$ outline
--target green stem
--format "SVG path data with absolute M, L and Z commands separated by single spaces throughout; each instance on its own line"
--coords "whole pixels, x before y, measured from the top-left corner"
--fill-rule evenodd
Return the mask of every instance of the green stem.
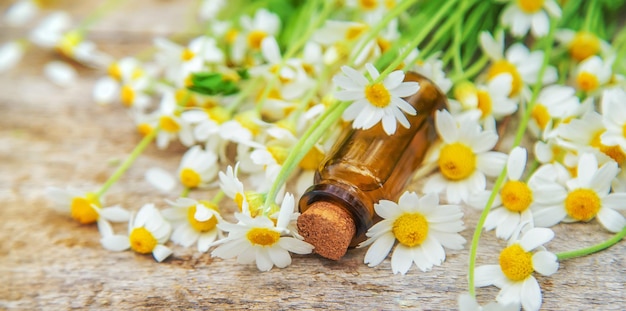
M 458 82 L 469 79 L 475 76 L 481 72 L 484 69 L 486 64 L 488 63 L 490 59 L 486 54 L 482 54 L 480 58 L 474 62 L 474 64 L 466 69 L 460 74 L 450 77 L 451 81 L 456 85 Z
M 124 0 L 107 0 L 102 4 L 90 15 L 82 21 L 76 29 L 79 33 L 83 33 L 110 11 L 120 4 Z
M 128 169 L 145 149 L 154 139 L 158 133 L 160 129 L 156 128 L 147 135 L 143 137 L 143 138 L 126 159 L 101 187 L 96 193 L 96 196 L 99 198 L 104 195 L 113 184 L 118 181 L 121 177 Z
M 559 261 L 580 257 L 595 253 L 608 248 L 621 241 L 626 235 L 626 225 L 621 231 L 616 234 L 611 238 L 603 242 L 589 247 L 576 250 L 558 253 L 556 255 Z
M 186 187 L 185 186 L 182 192 L 181 191 L 180 197 L 184 198 L 187 197 L 191 189 L 192 188 Z
M 331 126 L 340 118 L 343 112 L 351 102 L 341 102 L 332 106 L 311 125 L 292 149 L 284 162 L 276 179 L 272 184 L 264 202 L 265 207 L 264 212 L 268 209 L 275 200 L 279 190 L 286 181 L 291 173 L 302 159 L 328 129 Z
M 307 43 L 309 39 L 313 34 L 327 18 L 327 16 L 331 13 L 334 6 L 332 1 L 323 1 L 322 11 L 314 22 L 309 24 L 309 26 L 304 34 L 298 36 L 298 40 L 294 43 L 289 45 L 289 48 L 284 55 L 284 60 L 289 59 Z
M 519 145 L 525 133 L 534 104 L 543 85 L 542 79 L 548 64 L 552 47 L 554 42 L 554 35 L 556 27 L 556 19 L 550 19 L 550 30 L 546 38 L 542 65 L 538 73 L 538 77 L 537 81 L 533 87 L 533 92 L 529 104 L 526 109 L 517 131 L 516 136 L 511 148 L 514 148 Z M 477 249 L 484 223 L 499 190 L 506 177 L 507 169 L 505 166 L 496 181 L 488 201 L 484 209 L 481 214 L 480 218 L 474 232 L 470 249 L 470 254 L 468 272 L 468 287 L 470 295 L 475 296 L 475 269 Z
M 218 205 L 224 197 L 225 195 L 225 193 L 220 189 L 215 195 L 211 201 L 210 202 L 215 204 Z

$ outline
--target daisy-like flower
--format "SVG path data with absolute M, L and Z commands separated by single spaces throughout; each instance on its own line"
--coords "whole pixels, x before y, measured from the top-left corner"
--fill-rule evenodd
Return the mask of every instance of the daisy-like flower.
M 195 145 L 187 150 L 183 156 L 178 171 L 179 180 L 185 187 L 190 188 L 206 187 L 216 177 L 218 172 L 217 155 L 213 152 L 209 150 L 203 150 L 201 146 Z
M 537 136 L 543 131 L 551 129 L 556 121 L 565 120 L 574 116 L 580 111 L 580 103 L 579 98 L 575 95 L 576 91 L 573 87 L 558 85 L 551 85 L 542 89 L 533 108 L 531 116 L 532 118 L 528 128 Z
M 603 60 L 602 58 L 594 55 L 582 61 L 576 69 L 575 76 L 575 83 L 578 89 L 590 93 L 592 93 L 608 83 L 612 75 L 612 70 L 613 58 Z
M 476 286 L 480 287 L 494 285 L 501 289 L 496 299 L 499 303 L 521 305 L 526 310 L 539 310 L 542 302 L 541 289 L 532 272 L 537 272 L 545 276 L 551 275 L 557 271 L 559 266 L 556 255 L 545 250 L 542 245 L 554 238 L 554 232 L 546 228 L 531 228 L 518 240 L 513 240 L 499 255 L 499 265 L 489 265 L 481 266 L 476 269 Z
M 370 246 L 363 261 L 371 267 L 378 265 L 386 258 L 397 240 L 398 243 L 392 254 L 391 265 L 393 273 L 406 274 L 414 262 L 420 270 L 425 272 L 430 270 L 434 265 L 440 265 L 445 259 L 444 247 L 452 249 L 462 249 L 465 239 L 458 233 L 464 229 L 462 218 L 463 214 L 459 206 L 453 205 L 439 205 L 439 200 L 437 194 L 429 193 L 420 198 L 413 192 L 404 192 L 397 203 L 389 200 L 380 200 L 374 207 L 376 213 L 384 219 L 371 227 L 366 234 L 368 238 L 357 247 Z
M 544 56 L 543 51 L 539 50 L 530 52 L 527 47 L 520 43 L 516 43 L 512 45 L 504 53 L 504 36 L 502 32 L 497 33 L 495 40 L 489 32 L 481 32 L 479 39 L 483 51 L 490 57 L 492 64 L 488 70 L 486 79 L 490 80 L 501 74 L 506 73 L 510 74 L 512 78 L 510 97 L 521 95 L 526 99 L 530 98 L 530 92 L 529 85 L 533 85 L 539 79 L 539 72 L 542 66 Z M 555 82 L 557 79 L 557 70 L 550 66 L 545 69 L 542 79 L 543 85 Z
M 601 135 L 601 140 L 603 144 L 611 146 L 618 145 L 621 149 L 622 153 L 626 152 L 626 108 L 624 104 L 624 100 L 626 97 L 626 90 L 619 88 L 611 88 L 603 92 L 602 99 L 602 106 L 603 122 L 606 128 L 606 132 Z M 618 163 L 622 162 L 614 158 Z
M 481 113 L 481 120 L 490 120 L 486 122 L 493 122 L 491 119 L 495 120 L 499 120 L 506 116 L 510 115 L 517 110 L 517 101 L 508 97 L 511 90 L 511 85 L 512 79 L 511 75 L 505 73 L 497 76 L 492 79 L 485 85 L 480 85 L 476 87 L 472 87 L 462 88 L 466 91 L 456 92 L 461 98 L 457 98 L 462 104 L 463 107 L 471 107 L 471 109 L 478 109 Z
M 313 246 L 299 239 L 284 235 L 290 233 L 287 228 L 292 220 L 292 216 L 294 209 L 294 199 L 291 194 L 287 194 L 282 202 L 279 215 L 276 224 L 266 216 L 252 217 L 245 213 L 235 213 L 235 217 L 238 221 L 237 225 L 224 222 L 217 227 L 228 233 L 228 237 L 215 243 L 219 245 L 210 255 L 226 259 L 237 257 L 237 263 L 248 264 L 255 262 L 259 271 L 268 271 L 274 266 L 284 268 L 291 264 L 291 257 L 289 252 L 300 254 L 307 254 L 311 253 Z
M 429 157 L 436 162 L 439 168 L 439 172 L 431 176 L 425 183 L 424 192 L 433 192 L 440 193 L 446 191 L 448 202 L 452 203 L 467 202 L 471 194 L 485 190 L 486 184 L 486 176 L 497 176 L 506 163 L 506 154 L 499 152 L 490 151 L 498 141 L 498 135 L 492 131 L 484 131 L 474 122 L 468 118 L 461 120 L 459 125 L 448 111 L 436 111 L 436 128 L 443 142 Z
M 414 107 L 402 98 L 416 94 L 420 87 L 417 82 L 403 82 L 405 74 L 401 71 L 393 71 L 383 82 L 373 83 L 362 74 L 350 67 L 342 66 L 343 74 L 335 76 L 333 80 L 342 90 L 336 93 L 335 97 L 340 100 L 354 102 L 343 112 L 343 119 L 353 122 L 353 128 L 360 129 L 369 129 L 381 121 L 384 130 L 389 136 L 396 132 L 397 122 L 407 129 L 411 126 L 405 114 L 413 115 L 417 113 Z M 379 77 L 379 73 L 373 65 L 368 63 L 366 68 L 373 81 Z
M 600 39 L 596 34 L 586 31 L 576 31 L 569 29 L 560 29 L 555 34 L 555 39 L 565 46 L 566 46 L 572 59 L 578 62 L 582 61 L 594 55 L 605 54 L 611 50 L 610 44 L 604 40 Z
M 560 18 L 561 14 L 561 10 L 558 4 L 553 0 L 511 0 L 502 13 L 501 18 L 501 23 L 505 26 L 511 28 L 511 32 L 514 36 L 519 37 L 526 35 L 530 29 L 532 33 L 535 37 L 542 37 L 548 34 L 550 17 Z
M 612 232 L 620 232 L 626 225 L 626 220 L 619 211 L 625 211 L 626 193 L 610 193 L 611 183 L 618 173 L 619 169 L 614 161 L 608 161 L 598 168 L 598 162 L 595 156 L 589 153 L 584 153 L 579 157 L 577 177 L 568 181 L 566 185 L 568 192 L 561 204 L 549 207 L 540 207 L 533 211 L 536 226 L 549 227 L 562 221 L 566 222 L 589 221 L 596 217 L 601 224 L 608 230 Z
M 191 146 L 194 142 L 192 126 L 180 118 L 174 93 L 170 91 L 166 91 L 163 95 L 158 111 L 152 116 L 157 119 L 160 129 L 156 139 L 158 148 L 162 149 L 166 148 L 173 139 L 179 138 L 181 143 L 186 146 Z
M 569 123 L 561 125 L 557 129 L 557 142 L 561 146 L 579 154 L 583 152 L 591 152 L 595 154 L 602 163 L 610 159 L 612 159 L 618 163 L 623 163 L 626 159 L 626 155 L 619 145 L 608 145 L 601 138 L 607 130 L 603 121 L 603 117 L 595 111 L 587 112 L 581 119 L 572 119 Z M 575 167 L 575 163 L 571 163 L 571 167 Z M 611 116 L 616 118 L 619 116 Z
M 147 254 L 151 253 L 158 262 L 162 261 L 172 254 L 172 250 L 164 245 L 168 240 L 172 231 L 171 224 L 165 220 L 157 208 L 152 204 L 145 204 L 131 219 L 129 223 L 129 235 L 116 235 L 111 232 L 103 237 L 100 241 L 104 248 L 113 251 L 123 251 L 129 249 L 141 254 Z
M 82 224 L 88 224 L 97 223 L 99 230 L 102 235 L 106 234 L 110 229 L 109 221 L 114 222 L 126 222 L 130 217 L 130 213 L 119 205 L 112 206 L 103 208 L 100 198 L 95 194 L 90 192 L 84 193 L 74 189 L 65 190 L 53 187 L 47 189 L 49 196 L 54 203 L 54 208 L 59 211 L 65 213 L 69 212 L 73 219 Z
M 493 203 L 494 207 L 486 218 L 484 226 L 487 231 L 495 228 L 497 237 L 507 240 L 513 236 L 517 236 L 524 225 L 533 221 L 531 209 L 535 206 L 556 206 L 562 201 L 566 194 L 565 189 L 554 180 L 555 175 L 546 175 L 548 171 L 544 170 L 544 174 L 534 174 L 527 183 L 521 180 L 527 161 L 527 153 L 524 148 L 516 147 L 511 151 L 507 163 L 507 175 L 508 179 L 503 185 Z M 477 208 L 484 208 L 491 193 L 489 190 L 470 197 L 469 204 Z
M 206 252 L 215 240 L 222 235 L 217 225 L 222 219 L 216 204 L 208 201 L 198 201 L 188 198 L 179 198 L 174 202 L 167 201 L 172 207 L 163 210 L 162 213 L 165 218 L 171 222 L 174 228 L 171 237 L 172 242 L 188 247 L 197 242 L 198 251 L 202 252 Z
M 205 64 L 219 64 L 223 62 L 224 58 L 224 54 L 222 50 L 217 47 L 215 39 L 210 37 L 201 36 L 191 40 L 187 46 L 181 46 L 164 38 L 158 38 L 154 40 L 155 46 L 160 50 L 156 57 L 156 61 L 161 65 L 165 67 L 165 76 L 169 81 L 182 82 L 192 73 L 201 71 L 205 68 Z

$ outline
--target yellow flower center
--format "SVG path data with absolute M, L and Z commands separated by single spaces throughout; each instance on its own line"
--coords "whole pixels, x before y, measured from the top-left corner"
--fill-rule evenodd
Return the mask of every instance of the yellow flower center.
M 153 128 L 150 124 L 146 123 L 139 123 L 137 126 L 137 130 L 139 134 L 143 136 L 147 136 L 149 134 L 153 131 Z
M 82 224 L 89 224 L 98 221 L 99 215 L 92 205 L 94 205 L 98 208 L 102 207 L 97 196 L 91 193 L 87 193 L 85 197 L 74 197 L 72 200 L 70 210 L 71 217 L 77 221 Z
M 276 231 L 266 228 L 252 228 L 247 232 L 246 236 L 249 241 L 254 245 L 259 245 L 264 247 L 267 246 L 271 246 L 278 242 L 280 238 L 280 233 Z
M 180 180 L 183 185 L 188 188 L 193 188 L 198 187 L 202 180 L 201 176 L 194 170 L 190 168 L 183 168 L 180 172 Z
M 375 9 L 378 5 L 377 0 L 359 0 L 358 3 L 360 7 L 364 10 L 371 10 Z
M 476 165 L 476 156 L 470 148 L 461 143 L 454 143 L 443 146 L 439 156 L 438 163 L 441 173 L 447 178 L 455 181 L 464 179 L 470 176 L 475 171 Z
M 225 37 L 225 41 L 229 44 L 233 44 L 235 41 L 238 35 L 238 31 L 235 29 L 230 29 L 226 32 Z
M 569 52 L 572 58 L 577 61 L 582 61 L 591 56 L 597 54 L 600 50 L 600 41 L 597 36 L 592 33 L 585 31 L 581 31 L 576 34 L 574 38 L 571 42 L 569 48 Z
M 573 218 L 580 221 L 587 221 L 592 219 L 598 212 L 601 206 L 601 201 L 597 194 L 593 190 L 582 188 L 581 189 L 577 189 L 569 193 L 565 200 L 565 208 L 568 215 Z
M 389 92 L 385 86 L 381 83 L 374 83 L 376 84 L 366 86 L 365 91 L 365 95 L 367 100 L 375 107 L 382 108 L 386 107 L 390 104 L 391 100 L 391 96 Z
M 121 93 L 120 95 L 122 104 L 123 104 L 128 107 L 132 106 L 135 98 L 135 91 L 130 86 L 126 85 L 123 85 L 121 89 Z
M 478 107 L 478 90 L 472 82 L 467 81 L 463 81 L 454 86 L 453 93 L 454 97 L 460 102 L 464 109 L 472 109 Z
M 477 107 L 482 113 L 482 118 L 484 118 L 489 115 L 491 115 L 493 106 L 492 105 L 492 101 L 491 97 L 487 91 L 483 90 L 479 90 L 477 93 L 478 102 L 478 106 Z
M 376 40 L 377 44 L 381 51 L 383 53 L 387 51 L 391 48 L 392 45 L 390 41 L 384 38 L 380 37 L 379 36 Z M 400 67 L 399 69 L 401 69 Z
M 175 133 L 179 131 L 180 130 L 180 126 L 177 121 L 170 116 L 166 115 L 164 115 L 159 118 L 159 124 L 161 128 L 162 129 L 167 132 L 171 133 Z
M 324 153 L 316 147 L 312 147 L 309 151 L 300 162 L 299 164 L 300 168 L 304 169 L 305 170 L 316 170 L 325 157 Z
M 518 181 L 508 181 L 501 190 L 501 196 L 502 202 L 504 207 L 513 212 L 520 212 L 525 211 L 529 207 L 532 202 L 533 197 L 532 190 L 528 187 L 526 183 Z
M 281 146 L 276 146 L 270 145 L 265 149 L 271 154 L 273 159 L 275 160 L 277 164 L 282 165 L 286 159 L 289 153 L 289 149 L 286 148 Z
M 396 1 L 394 0 L 385 0 L 384 3 L 386 8 L 388 9 L 392 9 L 396 5 Z
M 195 214 L 197 210 L 196 204 L 188 208 L 187 219 L 190 224 L 196 231 L 203 232 L 207 232 L 212 230 L 216 227 L 217 221 L 217 217 L 213 216 L 207 220 L 203 221 L 199 221 L 195 218 Z M 200 202 L 207 207 L 217 211 L 217 206 L 210 202 L 202 201 L 204 202 Z
M 539 103 L 538 103 L 534 105 L 534 106 L 531 113 L 532 118 L 533 118 L 541 130 L 544 130 L 551 119 L 551 117 L 548 111 L 547 107 Z
M 274 64 L 276 65 L 272 65 L 269 70 L 273 75 L 277 76 L 280 82 L 284 84 L 288 83 L 292 81 L 292 79 L 284 76 L 280 74 L 280 70 L 282 67 L 278 64 Z M 277 89 L 276 92 L 280 93 Z M 277 97 L 280 98 L 282 97 Z
M 258 215 L 259 211 L 263 208 L 265 197 L 264 195 L 257 192 L 251 191 L 246 191 L 244 194 L 238 193 L 235 194 L 235 198 L 233 200 L 237 203 L 239 211 L 242 212 L 243 208 L 243 201 L 246 200 L 251 216 L 254 217 Z
M 543 7 L 544 1 L 545 0 L 518 0 L 517 3 L 521 10 L 525 12 L 526 13 L 535 13 L 539 11 Z
M 597 76 L 591 73 L 587 72 L 580 72 L 576 78 L 576 82 L 580 89 L 584 91 L 589 92 L 593 91 L 598 88 L 599 84 L 599 82 Z
M 122 73 L 120 68 L 118 64 L 116 63 L 111 63 L 108 67 L 107 71 L 109 76 L 116 80 L 117 81 L 121 81 L 122 77 Z
M 133 229 L 129 237 L 131 249 L 138 253 L 143 254 L 147 254 L 152 252 L 158 243 L 157 239 L 154 237 L 150 231 L 143 227 L 139 227 Z
M 353 40 L 357 38 L 367 30 L 367 25 L 363 24 L 357 24 L 351 26 L 346 30 L 345 39 L 348 40 Z
M 618 163 L 622 163 L 622 162 L 626 161 L 626 155 L 618 145 L 612 146 L 607 146 L 601 143 L 601 136 L 606 130 L 601 130 L 596 133 L 592 139 L 590 145 L 593 147 L 598 149 L 605 154 L 610 157 Z M 623 131 L 626 131 L 626 124 L 623 129 Z M 625 135 L 626 137 L 626 132 Z
M 513 281 L 522 281 L 531 275 L 534 270 L 532 264 L 532 254 L 523 250 L 519 244 L 514 244 L 501 251 L 499 258 L 499 263 L 503 274 Z
M 72 57 L 74 53 L 74 49 L 82 42 L 83 38 L 82 34 L 78 31 L 71 31 L 63 35 L 61 39 L 57 45 L 57 49 L 63 54 L 67 56 Z
M 402 244 L 409 247 L 420 245 L 424 242 L 428 234 L 429 227 L 426 218 L 422 215 L 418 213 L 405 213 L 395 220 L 392 227 L 392 231 L 397 240 Z
M 512 77 L 512 87 L 509 96 L 513 96 L 518 95 L 522 87 L 523 83 L 521 76 L 515 66 L 511 63 L 505 60 L 499 60 L 494 63 L 489 69 L 487 74 L 489 80 L 490 80 L 500 74 L 505 73 L 509 73 Z
M 257 135 L 261 132 L 261 128 L 260 124 L 255 120 L 257 120 L 256 115 L 254 111 L 247 111 L 249 112 L 245 112 L 237 114 L 234 118 L 237 122 L 239 122 L 242 126 L 250 131 L 253 135 Z
M 192 60 L 195 56 L 195 53 L 189 49 L 187 48 L 185 48 L 181 53 L 181 55 L 180 56 L 182 61 L 188 61 Z
M 268 34 L 265 32 L 261 30 L 253 30 L 248 34 L 247 41 L 249 46 L 253 49 L 260 49 L 262 41 Z

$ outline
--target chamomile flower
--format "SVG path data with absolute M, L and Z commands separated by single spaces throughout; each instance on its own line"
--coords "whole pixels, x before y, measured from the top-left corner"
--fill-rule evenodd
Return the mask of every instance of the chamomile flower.
M 558 206 L 538 208 L 537 212 L 540 217 L 535 225 L 549 227 L 562 221 L 567 222 L 589 221 L 597 217 L 599 222 L 608 230 L 612 232 L 620 232 L 626 225 L 626 220 L 620 212 L 626 208 L 623 203 L 626 202 L 626 193 L 610 193 L 611 183 L 618 173 L 619 169 L 614 161 L 607 162 L 598 168 L 598 162 L 595 156 L 586 152 L 579 157 L 577 177 L 568 181 L 566 185 L 568 193 Z
M 542 245 L 554 238 L 554 232 L 546 228 L 531 228 L 518 240 L 513 240 L 499 255 L 499 265 L 489 265 L 481 266 L 476 269 L 476 286 L 480 287 L 493 285 L 501 289 L 496 299 L 499 303 L 521 305 L 526 310 L 539 310 L 542 302 L 541 290 L 533 272 L 537 272 L 545 276 L 551 275 L 557 271 L 559 266 L 556 255 L 545 250 Z
M 598 56 L 594 55 L 582 61 L 576 69 L 574 79 L 575 77 L 575 83 L 578 89 L 588 93 L 592 93 L 608 83 L 612 75 L 612 68 L 613 58 L 604 60 Z
M 542 37 L 548 34 L 550 20 L 550 16 L 557 18 L 561 16 L 561 10 L 555 0 L 511 0 L 502 13 L 501 18 L 502 25 L 511 28 L 511 32 L 514 36 L 519 37 L 526 35 L 530 29 L 532 33 L 535 37 Z
M 404 76 L 403 71 L 394 71 L 381 82 L 373 83 L 362 74 L 350 67 L 342 66 L 343 74 L 335 76 L 333 80 L 342 90 L 335 94 L 336 99 L 354 102 L 343 112 L 343 119 L 353 122 L 352 127 L 358 129 L 369 129 L 381 121 L 384 131 L 389 135 L 395 134 L 398 121 L 404 128 L 409 128 L 410 124 L 405 114 L 413 115 L 417 113 L 414 107 L 402 98 L 416 94 L 420 87 L 417 82 L 403 82 Z M 373 80 L 379 78 L 379 73 L 373 65 L 368 63 L 365 67 Z
M 444 247 L 452 249 L 461 249 L 466 240 L 458 233 L 464 228 L 462 220 L 463 213 L 458 205 L 439 205 L 438 195 L 431 193 L 419 198 L 417 194 L 412 192 L 404 192 L 397 203 L 389 200 L 381 200 L 374 206 L 375 212 L 384 219 L 371 227 L 366 234 L 368 239 L 360 244 L 359 247 L 370 246 L 363 261 L 371 267 L 378 265 L 386 258 L 397 240 L 398 243 L 392 253 L 391 264 L 393 273 L 406 274 L 414 262 L 419 269 L 425 272 L 430 270 L 435 265 L 440 265 L 445 259 Z
M 610 158 L 619 163 L 626 161 L 626 155 L 619 145 L 608 145 L 603 142 L 602 137 L 607 130 L 603 121 L 603 117 L 595 111 L 591 111 L 582 116 L 580 119 L 572 119 L 569 123 L 561 125 L 557 130 L 557 141 L 563 147 L 574 152 L 580 153 L 585 152 L 593 152 L 603 163 Z
M 69 189 L 65 190 L 53 187 L 47 189 L 49 198 L 54 202 L 54 208 L 59 211 L 65 213 L 69 212 L 71 217 L 78 222 L 82 224 L 88 224 L 97 223 L 99 230 L 104 237 L 110 230 L 110 226 L 109 221 L 114 222 L 126 222 L 130 217 L 130 213 L 125 209 L 118 205 L 103 208 L 100 198 L 95 194 L 90 192 L 84 193 L 74 189 Z
M 580 62 L 594 55 L 605 54 L 611 50 L 610 44 L 604 40 L 600 39 L 596 34 L 588 31 L 576 31 L 569 29 L 560 29 L 555 34 L 555 38 L 563 45 L 567 47 L 571 58 L 578 62 Z
M 195 145 L 187 150 L 183 156 L 178 170 L 178 174 L 181 184 L 187 188 L 192 188 L 205 187 L 209 185 L 218 174 L 217 156 L 213 151 L 207 150 L 203 150 L 201 146 Z
M 165 218 L 171 222 L 174 228 L 171 237 L 172 242 L 188 247 L 197 242 L 198 251 L 202 252 L 206 252 L 214 241 L 222 235 L 217 225 L 222 219 L 216 204 L 208 201 L 198 201 L 188 198 L 179 198 L 174 202 L 168 201 L 171 207 L 163 210 L 162 213 Z
M 536 136 L 540 136 L 540 132 L 551 129 L 555 124 L 556 121 L 566 120 L 574 116 L 579 112 L 580 104 L 579 98 L 575 95 L 576 91 L 573 87 L 558 85 L 550 85 L 541 90 L 531 113 L 532 120 L 529 124 L 529 128 Z
M 602 104 L 603 122 L 607 130 L 600 137 L 603 144 L 611 146 L 618 145 L 621 149 L 622 153 L 626 152 L 626 108 L 624 104 L 624 100 L 626 97 L 626 92 L 624 89 L 616 88 L 611 88 L 603 92 L 602 99 Z M 614 158 L 619 163 L 624 162 Z
M 299 239 L 284 235 L 289 233 L 288 227 L 294 210 L 294 199 L 291 194 L 287 194 L 282 202 L 279 215 L 276 224 L 267 216 L 260 216 L 252 217 L 245 213 L 235 213 L 235 217 L 238 221 L 237 225 L 225 222 L 218 224 L 218 228 L 228 233 L 228 237 L 214 243 L 220 246 L 212 251 L 211 256 L 227 259 L 236 257 L 238 263 L 247 264 L 254 262 L 260 271 L 269 271 L 274 266 L 284 268 L 291 264 L 291 257 L 289 252 L 300 254 L 307 254 L 311 253 L 313 246 Z
M 470 92 L 462 92 L 463 98 L 458 99 L 467 107 L 469 102 L 473 102 L 477 105 L 473 109 L 478 109 L 481 113 L 481 120 L 500 120 L 504 117 L 513 114 L 517 109 L 517 101 L 510 98 L 508 96 L 511 90 L 511 85 L 512 79 L 511 75 L 505 73 L 497 76 L 492 79 L 485 85 L 479 85 L 471 90 Z M 474 98 L 470 100 L 465 97 L 470 96 Z M 490 122 L 494 121 L 486 121 Z
M 171 232 L 171 224 L 165 220 L 157 208 L 152 204 L 145 204 L 131 219 L 129 223 L 129 232 L 128 236 L 111 234 L 103 237 L 100 241 L 103 247 L 112 251 L 123 251 L 129 249 L 141 254 L 151 254 L 159 263 L 172 254 L 172 250 L 164 245 L 169 239 Z
M 498 137 L 494 131 L 484 131 L 474 122 L 468 118 L 461 120 L 459 125 L 448 111 L 436 111 L 436 129 L 443 141 L 437 149 L 432 152 L 431 157 L 437 164 L 439 171 L 430 177 L 425 183 L 423 191 L 440 193 L 445 191 L 448 202 L 455 204 L 463 201 L 467 202 L 471 194 L 485 190 L 486 184 L 486 176 L 497 176 L 506 162 L 506 155 L 500 152 L 490 151 L 497 143 Z
M 484 226 L 487 231 L 495 228 L 497 237 L 507 240 L 513 236 L 517 236 L 524 225 L 533 221 L 532 209 L 536 206 L 557 206 L 562 201 L 566 194 L 565 189 L 554 180 L 554 175 L 548 176 L 544 174 L 534 174 L 527 183 L 521 180 L 527 161 L 527 153 L 524 148 L 516 147 L 511 151 L 507 163 L 507 178 L 495 199 L 493 203 L 494 207 L 486 218 Z M 470 197 L 469 204 L 482 209 L 486 204 L 491 192 L 486 191 Z
M 154 116 L 158 121 L 160 129 L 156 139 L 157 146 L 161 149 L 166 148 L 172 140 L 178 138 L 183 145 L 187 146 L 191 146 L 194 142 L 192 128 L 187 122 L 180 118 L 174 93 L 170 91 L 166 91 L 163 95 L 160 105 Z
M 529 85 L 533 85 L 539 79 L 539 72 L 542 66 L 544 56 L 543 51 L 539 50 L 531 52 L 526 46 L 520 43 L 516 43 L 510 46 L 505 53 L 504 48 L 504 37 L 502 32 L 498 33 L 495 39 L 487 32 L 481 32 L 479 39 L 481 47 L 486 54 L 490 57 L 492 63 L 487 72 L 487 79 L 490 80 L 501 74 L 506 73 L 512 76 L 510 97 L 515 97 L 521 94 L 524 99 L 530 98 L 530 92 Z M 541 81 L 544 85 L 557 81 L 557 72 L 554 67 L 548 66 L 545 70 Z

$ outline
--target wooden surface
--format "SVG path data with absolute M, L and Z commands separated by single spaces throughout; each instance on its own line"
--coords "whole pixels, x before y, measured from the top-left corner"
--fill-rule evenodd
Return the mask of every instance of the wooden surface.
M 127 252 L 114 253 L 100 247 L 97 227 L 78 224 L 70 218 L 51 209 L 44 192 L 47 186 L 72 186 L 87 190 L 97 189 L 116 168 L 110 161 L 123 159 L 139 140 L 126 112 L 119 104 L 103 108 L 90 101 L 91 86 L 101 73 L 78 67 L 81 78 L 77 84 L 65 89 L 58 88 L 41 76 L 42 66 L 54 56 L 48 52 L 30 50 L 19 67 L 0 76 L 0 309 L 111 309 L 155 310 L 170 309 L 260 309 L 264 310 L 321 309 L 339 310 L 372 309 L 455 310 L 457 295 L 467 290 L 467 250 L 447 252 L 447 262 L 425 274 L 414 267 L 404 276 L 391 274 L 389 259 L 374 269 L 362 264 L 365 250 L 351 250 L 339 263 L 314 256 L 295 256 L 291 266 L 262 273 L 252 265 L 237 265 L 234 260 L 212 259 L 209 255 L 174 246 L 175 254 L 163 263 L 157 263 L 150 257 Z M 550 278 L 538 277 L 543 292 L 544 310 L 626 310 L 626 241 L 610 249 L 595 255 L 562 262 L 559 271 Z M 144 1 L 131 2 L 96 26 L 93 37 L 104 50 L 118 57 L 137 51 L 149 44 L 154 31 L 171 33 L 181 29 L 186 9 L 175 1 Z M 183 150 L 176 145 L 162 152 L 151 147 L 110 191 L 106 197 L 108 203 L 119 203 L 134 211 L 146 202 L 154 202 L 163 207 L 165 197 L 154 190 L 142 179 L 144 171 L 152 165 L 174 170 Z M 554 253 L 597 243 L 610 237 L 596 222 L 555 226 L 556 237 L 548 246 Z M 495 264 L 503 242 L 495 240 L 493 232 L 485 233 L 479 251 L 478 264 Z M 466 208 L 464 237 L 469 241 L 479 212 Z M 477 289 L 479 301 L 489 302 L 498 293 L 495 287 Z M 25 29 L 4 29 L 0 30 L 1 41 L 24 34 Z M 84 16 L 84 8 L 75 8 L 77 16 Z

